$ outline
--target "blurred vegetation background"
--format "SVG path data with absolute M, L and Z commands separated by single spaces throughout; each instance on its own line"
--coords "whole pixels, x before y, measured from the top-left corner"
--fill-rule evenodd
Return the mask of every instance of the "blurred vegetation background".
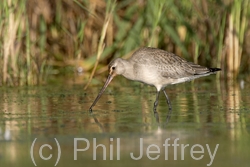
M 61 75 L 66 72 L 73 73 L 82 73 L 84 83 L 90 78 L 107 70 L 106 66 L 114 57 L 129 57 L 139 46 L 150 46 L 163 49 L 181 56 L 190 61 L 211 67 L 222 67 L 221 78 L 236 78 L 241 74 L 248 74 L 250 70 L 250 23 L 250 5 L 249 0 L 192 0 L 186 1 L 164 0 L 63 0 L 1 0 L 0 5 L 0 65 L 1 69 L 0 76 L 0 85 L 30 85 L 45 84 L 50 75 Z

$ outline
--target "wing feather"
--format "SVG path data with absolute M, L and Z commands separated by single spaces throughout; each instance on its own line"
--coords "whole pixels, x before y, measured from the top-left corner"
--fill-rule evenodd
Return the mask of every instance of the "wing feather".
M 191 62 L 188 62 L 182 58 L 172 53 L 170 53 L 166 51 L 154 48 L 144 47 L 145 48 L 141 48 L 134 53 L 130 59 L 133 63 L 144 65 L 148 67 L 149 68 L 157 68 L 163 77 L 171 78 L 175 79 L 189 77 L 193 75 L 202 75 L 210 72 L 209 68 L 195 64 Z

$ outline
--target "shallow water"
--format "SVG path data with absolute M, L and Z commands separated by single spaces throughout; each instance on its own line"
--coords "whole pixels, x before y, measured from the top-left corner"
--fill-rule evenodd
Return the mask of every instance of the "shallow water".
M 155 88 L 130 81 L 120 77 L 114 79 L 94 108 L 92 115 L 87 110 L 98 93 L 102 85 L 92 86 L 87 91 L 83 91 L 83 85 L 69 85 L 36 87 L 0 88 L 1 95 L 0 100 L 0 166 L 55 166 L 88 166 L 92 165 L 101 166 L 201 166 L 249 166 L 250 144 L 250 88 L 249 83 L 238 82 L 234 83 L 215 80 L 215 76 L 210 76 L 204 79 L 197 79 L 196 81 L 167 87 L 167 92 L 172 104 L 172 111 L 171 115 L 162 92 L 158 108 L 159 121 L 158 122 L 152 110 L 155 97 Z M 167 122 L 167 116 L 171 116 Z

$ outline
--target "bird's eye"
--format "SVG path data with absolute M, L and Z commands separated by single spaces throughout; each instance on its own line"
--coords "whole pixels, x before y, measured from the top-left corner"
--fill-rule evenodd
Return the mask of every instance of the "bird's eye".
M 115 70 L 116 67 L 115 68 L 113 65 L 112 70 Z

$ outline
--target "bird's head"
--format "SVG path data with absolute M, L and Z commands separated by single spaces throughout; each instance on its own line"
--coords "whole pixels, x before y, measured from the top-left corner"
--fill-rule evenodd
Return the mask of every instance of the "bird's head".
M 124 60 L 120 58 L 116 58 L 118 59 L 114 59 L 109 65 L 109 75 L 113 76 L 114 78 L 114 76 L 123 74 L 125 71 L 124 65 L 123 62 Z
M 92 107 L 94 106 L 101 96 L 109 84 L 116 75 L 120 75 L 124 73 L 125 71 L 124 65 L 123 62 L 124 60 L 120 58 L 116 58 L 118 59 L 114 59 L 109 65 L 109 74 L 105 83 L 103 87 L 100 91 L 98 95 L 95 100 L 91 106 L 89 110 L 92 111 Z

